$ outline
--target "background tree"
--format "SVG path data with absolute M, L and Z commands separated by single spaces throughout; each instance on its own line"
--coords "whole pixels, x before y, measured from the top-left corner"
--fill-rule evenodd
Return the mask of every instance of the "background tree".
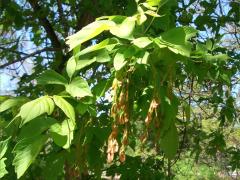
M 217 177 L 215 172 L 226 173 L 240 168 L 239 134 L 237 130 L 239 113 L 239 103 L 235 101 L 238 96 L 239 80 L 239 1 L 201 1 L 197 0 L 179 1 L 162 0 L 130 1 L 105 0 L 101 1 L 66 1 L 61 0 L 53 1 L 4 1 L 0 3 L 1 12 L 1 37 L 0 42 L 1 72 L 13 75 L 13 80 L 18 81 L 18 86 L 10 95 L 18 97 L 1 96 L 1 126 L 0 137 L 6 141 L 1 141 L 0 160 L 0 176 L 10 180 L 22 176 L 27 179 L 44 178 L 51 179 L 61 177 L 68 179 L 77 178 L 99 178 L 105 173 L 109 175 L 120 174 L 123 179 L 133 178 L 152 179 L 193 176 L 184 171 L 184 167 L 189 168 L 187 163 L 197 163 L 201 177 L 212 178 Z M 104 17 L 95 21 L 100 15 Z M 210 169 L 213 165 L 215 170 Z

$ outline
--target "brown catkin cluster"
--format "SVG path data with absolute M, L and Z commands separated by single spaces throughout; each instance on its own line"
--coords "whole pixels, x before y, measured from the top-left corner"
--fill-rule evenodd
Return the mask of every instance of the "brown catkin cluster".
M 157 114 L 157 109 L 159 105 L 159 103 L 157 99 L 155 98 L 153 98 L 150 104 L 149 111 L 148 109 L 147 117 L 145 119 L 146 131 L 141 138 L 140 138 L 142 142 L 145 142 L 147 140 L 148 136 L 148 132 L 149 126 L 153 119 L 153 118 L 157 116 L 157 115 L 154 115 L 155 112 Z
M 119 151 L 119 161 L 124 162 L 126 158 L 125 155 L 125 148 L 127 144 L 128 135 L 127 124 L 129 120 L 128 105 L 128 79 L 123 80 L 125 82 L 119 81 L 115 78 L 112 85 L 112 93 L 113 99 L 111 111 L 111 116 L 114 120 L 114 125 L 113 123 L 112 131 L 108 139 L 108 145 L 107 154 L 108 152 L 107 160 L 110 164 L 112 162 L 114 158 L 114 154 Z M 124 125 L 123 137 L 121 143 L 121 145 L 120 150 L 117 140 L 118 130 L 118 126 L 120 125 Z

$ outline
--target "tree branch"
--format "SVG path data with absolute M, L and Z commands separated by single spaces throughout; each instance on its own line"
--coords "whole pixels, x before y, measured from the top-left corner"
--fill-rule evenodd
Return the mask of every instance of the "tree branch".
M 57 51 L 60 49 L 45 47 L 47 48 L 44 48 L 40 50 L 38 50 L 23 57 L 19 59 L 9 62 L 8 62 L 4 64 L 0 65 L 0 69 L 4 68 L 15 63 L 24 61 L 25 60 L 31 57 L 41 53 L 43 52 L 50 51 Z
M 41 24 L 44 28 L 47 34 L 47 36 L 51 41 L 52 44 L 54 48 L 62 48 L 62 46 L 52 26 L 46 17 L 39 16 L 38 18 Z M 41 8 L 38 4 L 38 1 L 36 0 L 28 0 L 28 1 L 36 14 L 37 13 L 41 10 Z

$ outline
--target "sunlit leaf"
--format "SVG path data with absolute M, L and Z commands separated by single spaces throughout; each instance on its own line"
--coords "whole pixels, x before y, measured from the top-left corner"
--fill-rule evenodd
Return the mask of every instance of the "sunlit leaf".
M 132 17 L 126 17 L 128 18 L 124 19 L 122 23 L 118 24 L 110 29 L 110 32 L 114 35 L 121 38 L 132 39 L 132 35 L 135 25 L 136 18 Z
M 87 81 L 80 77 L 75 77 L 77 78 L 73 79 L 71 83 L 67 85 L 66 86 L 66 90 L 71 96 L 81 98 L 87 96 L 92 96 L 92 94 L 89 86 L 87 82 Z
M 74 57 L 73 57 L 69 59 L 67 63 L 66 70 L 69 77 L 69 78 L 73 78 L 72 77 L 76 70 L 77 65 L 76 61 Z
M 28 98 L 24 97 L 13 97 L 15 98 L 8 99 L 1 103 L 0 106 L 0 112 L 2 112 L 16 106 L 22 105 L 24 103 L 28 101 Z
M 90 39 L 91 39 L 103 32 L 103 31 L 108 30 L 115 26 L 115 24 L 113 21 L 105 20 L 98 20 L 100 21 L 95 21 L 92 23 L 88 25 L 83 28 L 78 32 L 75 34 L 68 37 L 66 43 L 69 45 L 70 49 L 71 50 L 84 42 L 89 40 Z
M 75 121 L 75 113 L 74 109 L 71 104 L 66 101 L 65 99 L 60 96 L 58 96 L 54 95 L 53 98 L 54 101 L 56 105 L 57 106 L 64 112 L 67 117 L 74 121 Z
M 6 160 L 6 158 L 2 158 L 1 160 L 0 158 L 0 178 L 1 178 L 9 172 L 6 170 L 6 165 L 4 161 Z
M 141 38 L 134 39 L 132 42 L 133 44 L 140 48 L 144 48 L 153 42 L 147 37 L 139 37 Z
M 127 62 L 125 59 L 124 54 L 123 54 L 119 52 L 119 53 L 116 54 L 114 58 L 114 67 L 116 71 L 117 71 L 124 67 Z
M 20 110 L 20 115 L 22 119 L 22 125 L 35 118 L 41 115 L 42 114 L 47 113 L 49 115 L 53 112 L 54 108 L 54 103 L 52 99 L 48 96 L 44 96 L 29 102 L 23 105 Z
M 42 135 L 37 135 L 39 136 L 34 136 L 30 138 L 26 138 L 19 141 L 14 148 L 13 152 L 15 155 L 13 162 L 13 166 L 15 167 L 15 171 L 17 175 L 17 178 L 20 178 L 25 172 L 35 159 L 41 150 L 47 139 L 47 137 Z

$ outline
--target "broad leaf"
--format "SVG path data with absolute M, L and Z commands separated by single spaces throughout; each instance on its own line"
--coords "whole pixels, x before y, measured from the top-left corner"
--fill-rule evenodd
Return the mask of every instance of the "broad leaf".
M 118 24 L 110 29 L 110 33 L 111 33 L 116 36 L 122 38 L 128 39 L 132 39 L 132 34 L 135 27 L 135 24 L 136 18 L 132 17 L 128 17 L 124 19 L 122 23 Z
M 9 137 L 9 138 L 5 140 L 0 142 L 0 159 L 3 158 L 3 157 L 6 152 L 8 147 L 8 143 L 11 137 Z
M 144 48 L 153 42 L 147 37 L 139 37 L 141 38 L 134 39 L 132 42 L 133 44 L 140 48 Z
M 113 61 L 114 65 L 113 63 L 115 70 L 117 71 L 121 69 L 126 65 L 127 61 L 125 61 L 125 58 L 123 53 L 119 52 L 115 55 L 114 59 L 114 63 Z
M 54 142 L 59 146 L 65 148 L 63 149 L 68 149 L 70 147 L 72 139 L 73 139 L 73 132 L 75 128 L 75 122 L 70 119 L 66 119 L 60 124 L 61 123 L 57 123 L 51 126 L 50 130 L 50 134 L 53 139 Z
M 11 137 L 9 137 L 9 138 L 5 140 L 0 142 L 0 178 L 1 178 L 6 174 L 8 173 L 6 169 L 6 166 L 4 161 L 7 159 L 3 157 L 5 154 L 7 150 L 8 146 L 9 140 Z
M 87 96 L 92 96 L 92 94 L 89 86 L 88 85 L 87 81 L 80 77 L 76 77 L 70 84 L 66 85 L 66 90 L 72 97 L 76 97 L 81 98 Z
M 40 84 L 57 84 L 64 85 L 68 83 L 66 79 L 63 76 L 52 70 L 48 70 L 44 72 L 37 78 L 37 83 Z
M 178 133 L 175 125 L 173 123 L 172 126 L 170 126 L 168 130 L 160 140 L 160 146 L 163 151 L 165 154 L 167 158 L 172 159 L 174 158 L 177 152 L 178 146 L 179 146 L 179 142 Z
M 6 158 L 2 158 L 1 160 L 0 158 L 0 178 L 1 178 L 8 173 L 6 169 L 6 165 L 4 161 L 6 160 Z
M 0 104 L 0 112 L 2 112 L 16 106 L 22 105 L 24 103 L 28 101 L 28 98 L 22 97 L 16 97 L 14 98 L 8 99 Z
M 54 103 L 52 99 L 48 96 L 44 96 L 29 102 L 23 105 L 20 110 L 20 115 L 22 119 L 22 125 L 35 118 L 41 115 L 42 114 L 47 113 L 49 115 L 53 112 L 54 108 Z
M 69 77 L 71 79 L 76 70 L 77 64 L 75 59 L 74 56 L 70 58 L 67 63 L 66 70 Z
M 93 59 L 81 59 L 77 61 L 77 63 L 76 70 L 80 70 L 90 65 L 95 62 L 96 62 L 96 57 L 91 58 Z
M 108 30 L 115 26 L 115 24 L 113 21 L 105 20 L 98 20 L 100 21 L 95 21 L 92 23 L 86 26 L 80 30 L 80 31 L 73 35 L 68 37 L 66 43 L 70 46 L 70 50 L 71 50 L 84 42 L 88 41 L 88 40 L 93 38 L 101 33 L 106 30 Z
M 181 55 L 189 57 L 190 55 L 191 50 L 192 46 L 187 40 L 189 37 L 193 36 L 194 32 L 189 30 L 190 29 L 185 29 L 181 27 L 177 27 L 177 28 L 170 29 L 170 30 L 162 34 L 161 35 L 159 38 L 155 38 L 155 42 L 160 48 L 164 48 L 166 47 L 170 50 L 177 54 L 181 54 Z M 196 35 L 196 30 L 195 33 Z
M 34 136 L 30 138 L 23 139 L 16 144 L 13 151 L 15 155 L 13 162 L 13 166 L 15 167 L 15 171 L 17 175 L 17 178 L 20 178 L 25 172 L 35 159 L 41 150 L 47 139 L 47 137 L 45 136 L 40 135 L 38 136 Z
M 24 126 L 21 129 L 20 133 L 18 137 L 20 139 L 32 137 L 34 135 L 39 135 L 45 131 L 50 128 L 50 126 L 56 123 L 58 121 L 54 119 L 49 117 L 39 117 L 34 119 Z
M 109 50 L 110 50 L 116 46 L 118 43 L 119 45 L 119 43 L 118 39 L 114 38 L 109 38 L 107 39 L 106 39 L 95 45 L 93 45 L 84 49 L 75 55 L 75 57 L 78 57 L 91 52 L 99 50 L 105 48 Z
M 74 109 L 71 104 L 70 104 L 64 99 L 60 96 L 58 96 L 54 95 L 53 98 L 54 101 L 57 106 L 64 112 L 66 116 L 74 121 L 75 121 L 75 114 Z

